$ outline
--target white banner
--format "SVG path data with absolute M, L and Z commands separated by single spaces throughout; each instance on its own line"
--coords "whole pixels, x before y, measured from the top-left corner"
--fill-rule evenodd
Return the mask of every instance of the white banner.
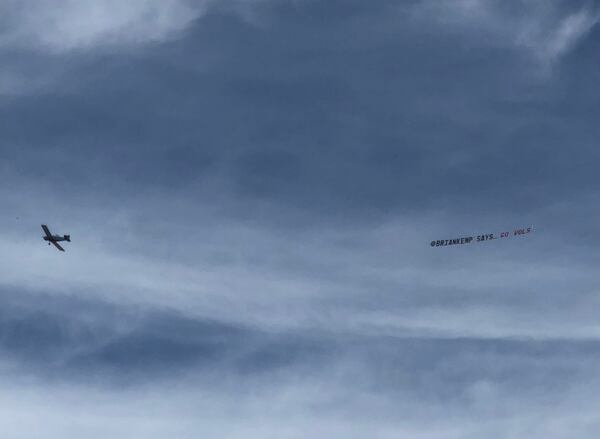
M 431 247 L 436 247 L 454 245 L 462 245 L 487 241 L 498 239 L 503 239 L 512 237 L 523 236 L 533 232 L 533 226 L 523 228 L 518 228 L 511 231 L 505 231 L 497 234 L 493 233 L 476 235 L 450 239 L 435 240 L 430 243 Z

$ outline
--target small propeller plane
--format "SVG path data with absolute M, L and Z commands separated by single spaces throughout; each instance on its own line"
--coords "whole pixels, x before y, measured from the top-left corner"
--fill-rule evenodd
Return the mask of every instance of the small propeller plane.
M 45 225 L 41 225 L 41 226 L 45 233 L 45 236 L 43 237 L 44 241 L 48 241 L 48 245 L 52 244 L 53 245 L 59 250 L 64 252 L 65 250 L 58 243 L 58 242 L 63 241 L 71 242 L 70 237 L 70 235 L 62 235 L 64 236 L 56 235 L 52 235 L 47 226 Z

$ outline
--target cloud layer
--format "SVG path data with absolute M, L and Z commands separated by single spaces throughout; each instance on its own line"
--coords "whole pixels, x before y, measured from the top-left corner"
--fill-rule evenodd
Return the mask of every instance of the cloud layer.
M 534 58 L 546 68 L 557 62 L 561 56 L 566 55 L 598 22 L 600 18 L 597 7 L 591 2 L 584 3 L 578 2 L 569 3 L 555 0 L 547 1 L 515 2 L 511 4 L 494 0 L 461 0 L 454 2 L 431 0 L 416 3 L 415 16 L 418 21 L 430 19 L 443 29 L 459 29 L 477 33 L 484 39 L 485 44 L 497 44 L 510 47 L 527 49 Z
M 598 304 L 596 234 L 598 211 L 598 10 L 596 2 L 413 1 L 262 1 L 252 2 L 135 1 L 125 4 L 110 2 L 2 2 L 0 132 L 0 241 L 4 256 L 0 265 L 0 411 L 6 437 L 160 437 L 492 437 L 537 438 L 588 437 L 597 429 Z M 431 240 L 507 231 L 532 224 L 533 235 L 464 246 L 430 248 Z M 62 255 L 41 240 L 41 222 L 73 239 Z
M 140 43 L 161 41 L 184 29 L 204 11 L 207 2 L 203 1 L 167 0 L 163 1 L 147 0 L 134 0 L 127 2 L 108 0 L 101 0 L 83 3 L 71 0 L 61 0 L 50 2 L 32 0 L 28 1 L 5 1 L 2 6 L 3 14 L 2 20 L 6 25 L 0 37 L 0 44 L 4 46 L 16 45 L 37 46 L 55 52 L 90 49 L 100 46 L 119 46 Z

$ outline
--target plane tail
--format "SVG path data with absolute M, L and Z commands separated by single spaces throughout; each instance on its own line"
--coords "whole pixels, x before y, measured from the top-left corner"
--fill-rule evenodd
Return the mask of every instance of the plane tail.
M 64 239 L 69 242 L 71 242 L 70 237 L 70 235 L 64 235 Z

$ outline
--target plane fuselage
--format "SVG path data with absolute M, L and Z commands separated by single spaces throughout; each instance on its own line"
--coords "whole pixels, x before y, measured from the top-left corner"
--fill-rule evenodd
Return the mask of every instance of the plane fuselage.
M 45 236 L 42 238 L 46 241 L 54 242 L 69 241 L 70 243 L 70 237 L 67 236 L 53 235 L 51 237 Z

